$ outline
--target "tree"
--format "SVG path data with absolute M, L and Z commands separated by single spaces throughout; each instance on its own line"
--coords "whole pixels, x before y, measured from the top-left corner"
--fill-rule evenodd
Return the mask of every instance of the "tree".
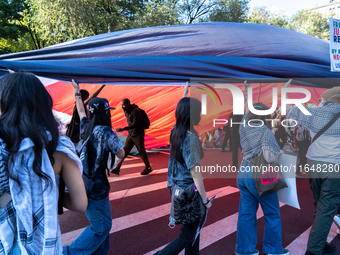
M 183 17 L 184 23 L 190 24 L 194 22 L 196 20 L 201 19 L 210 12 L 212 8 L 216 5 L 216 1 L 214 0 L 183 0 L 179 5 L 179 7 L 181 11 Z
M 147 4 L 143 11 L 139 12 L 135 15 L 135 20 L 132 24 L 132 28 L 148 27 L 157 26 L 176 25 L 181 24 L 179 17 L 179 12 L 177 6 L 179 0 L 150 0 Z
M 330 33 L 328 20 L 327 19 L 323 17 L 321 13 L 309 10 L 301 10 L 296 13 L 292 18 L 289 27 L 294 30 L 322 39 L 329 40 L 329 35 Z
M 22 14 L 27 7 L 24 0 L 0 0 L 0 38 L 7 39 L 16 39 L 24 34 L 27 30 L 26 26 L 22 23 L 24 18 Z
M 289 21 L 288 16 L 281 12 L 275 13 L 270 12 L 265 6 L 261 6 L 259 7 L 255 7 L 253 8 L 250 16 L 248 22 L 251 23 L 266 24 L 275 26 L 280 27 L 287 28 L 289 24 Z
M 32 8 L 35 14 L 32 18 L 35 25 L 35 31 L 40 34 L 42 39 L 46 45 L 49 45 L 75 39 L 98 34 L 131 28 L 136 14 L 144 9 L 144 0 L 118 0 L 114 1 L 110 0 L 75 0 L 71 1 L 67 0 L 31 0 L 34 1 Z
M 215 21 L 236 22 L 245 22 L 247 19 L 247 13 L 249 9 L 249 5 L 248 7 L 249 1 L 247 0 L 219 0 L 211 12 L 209 16 L 210 21 Z

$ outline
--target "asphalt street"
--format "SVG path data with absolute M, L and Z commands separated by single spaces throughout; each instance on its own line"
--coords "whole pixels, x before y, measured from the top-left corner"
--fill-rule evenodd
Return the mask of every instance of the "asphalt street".
M 169 154 L 169 148 L 163 148 L 148 152 L 150 162 L 154 171 L 146 177 L 139 174 L 144 168 L 141 158 L 137 156 L 129 156 L 122 166 L 120 176 L 110 174 L 109 178 L 111 186 L 110 197 L 113 221 L 110 236 L 110 249 L 109 254 L 127 255 L 140 254 L 152 254 L 177 237 L 180 232 L 180 225 L 173 229 L 169 228 L 170 194 L 166 187 L 167 179 L 167 170 Z M 203 173 L 204 181 L 208 196 L 217 195 L 213 205 L 209 212 L 208 219 L 201 233 L 200 246 L 201 254 L 220 254 L 233 255 L 235 250 L 236 234 L 239 200 L 240 196 L 236 184 L 236 172 L 226 175 Z M 283 241 L 283 246 L 291 251 L 290 255 L 301 255 L 305 253 L 308 235 L 313 222 L 313 200 L 308 179 L 296 179 L 299 201 L 301 209 L 293 208 L 287 205 L 281 204 L 281 210 Z M 59 217 L 62 234 L 63 245 L 71 244 L 89 223 L 84 213 L 66 211 Z M 201 165 L 229 165 L 231 161 L 231 152 L 222 152 L 217 148 L 212 148 L 204 151 L 205 154 Z M 258 210 L 258 242 L 257 249 L 262 253 L 262 241 L 265 223 L 262 210 Z M 329 255 L 340 254 L 340 237 L 336 233 L 336 227 L 334 223 L 329 234 L 328 240 L 337 246 L 337 251 Z

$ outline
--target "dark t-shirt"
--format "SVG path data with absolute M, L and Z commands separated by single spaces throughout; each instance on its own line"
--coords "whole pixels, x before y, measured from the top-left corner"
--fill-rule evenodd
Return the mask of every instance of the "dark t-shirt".
M 98 200 L 106 198 L 109 195 L 110 187 L 106 174 L 106 169 L 109 152 L 111 152 L 114 154 L 118 153 L 124 146 L 124 145 L 110 127 L 104 126 L 97 126 L 94 131 L 92 135 L 92 143 L 94 150 L 96 153 L 94 168 L 93 170 L 96 175 L 96 179 L 92 191 L 88 194 L 88 198 L 94 200 Z M 80 129 L 81 137 L 85 132 L 86 128 L 90 121 L 85 117 L 83 117 L 80 123 Z

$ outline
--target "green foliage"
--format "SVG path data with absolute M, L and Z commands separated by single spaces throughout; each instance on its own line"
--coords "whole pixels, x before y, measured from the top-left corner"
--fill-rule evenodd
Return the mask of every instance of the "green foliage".
M 0 55 L 2 54 L 6 54 L 16 52 L 26 51 L 32 49 L 34 49 L 34 45 L 33 45 L 29 35 L 27 34 L 22 37 L 23 38 L 13 39 L 8 39 L 0 38 Z
M 22 24 L 23 20 L 23 12 L 26 8 L 26 4 L 25 4 L 24 0 L 0 0 L 0 38 L 7 39 L 16 39 L 24 34 L 27 30 L 26 26 Z
M 245 22 L 247 19 L 247 15 L 249 8 L 248 3 L 249 5 L 249 0 L 219 0 L 211 12 L 209 16 L 210 21 L 214 21 L 235 22 Z
M 177 8 L 178 0 L 166 0 L 162 1 L 156 0 L 149 0 L 143 11 L 136 13 L 134 22 L 131 25 L 132 28 L 150 27 L 157 26 L 176 25 L 181 24 L 179 18 L 179 12 Z
M 330 36 L 330 32 L 329 23 L 327 19 L 323 17 L 321 13 L 313 11 L 307 10 L 301 10 L 303 11 L 298 11 L 292 18 L 289 27 L 294 30 L 322 39 L 329 40 Z
M 266 24 L 275 26 L 280 27 L 287 28 L 289 24 L 289 18 L 284 14 L 280 12 L 278 13 L 273 13 L 267 10 L 267 8 L 263 6 L 259 6 L 261 7 L 255 7 L 253 8 L 248 21 L 249 23 Z

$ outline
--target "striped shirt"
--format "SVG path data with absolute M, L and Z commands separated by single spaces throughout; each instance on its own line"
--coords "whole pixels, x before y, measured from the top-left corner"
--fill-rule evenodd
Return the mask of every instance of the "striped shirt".
M 312 160 L 327 162 L 332 163 L 340 164 L 340 118 L 331 126 L 316 140 L 311 144 L 306 155 L 306 157 Z M 321 107 L 308 109 L 308 111 L 313 115 L 305 115 L 296 107 L 292 108 L 292 110 L 287 115 L 286 119 L 293 119 L 297 121 L 299 125 L 306 129 L 310 129 L 310 134 L 312 138 L 325 126 L 333 119 L 336 114 L 340 112 L 340 104 L 333 103 L 329 103 Z
M 5 192 L 9 193 L 9 183 L 8 178 L 6 174 L 5 170 L 7 166 L 8 158 L 8 154 L 6 150 L 5 149 L 5 144 L 0 140 L 0 180 L 0 196 Z
M 260 154 L 262 148 L 263 156 L 267 162 L 272 162 L 276 160 L 280 154 L 280 149 L 278 144 L 273 133 L 265 124 L 259 123 L 251 123 L 251 126 L 248 125 L 247 113 L 242 119 L 242 123 L 239 130 L 240 136 L 240 140 L 244 159 L 249 160 L 254 157 Z M 260 148 L 260 141 L 262 146 Z M 262 135 L 263 131 L 264 132 L 263 136 Z M 261 136 L 262 136 L 262 140 L 261 140 Z

